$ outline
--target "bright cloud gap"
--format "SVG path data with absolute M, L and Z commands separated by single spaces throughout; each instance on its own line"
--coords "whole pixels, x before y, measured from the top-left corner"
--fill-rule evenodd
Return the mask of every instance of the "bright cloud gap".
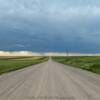
M 0 51 L 0 56 L 100 56 L 100 54 L 98 53 L 93 54 L 89 53 L 69 53 L 61 52 L 63 53 L 57 52 L 49 52 L 41 53 L 37 52 L 23 51 L 15 51 L 11 52 L 7 51 Z

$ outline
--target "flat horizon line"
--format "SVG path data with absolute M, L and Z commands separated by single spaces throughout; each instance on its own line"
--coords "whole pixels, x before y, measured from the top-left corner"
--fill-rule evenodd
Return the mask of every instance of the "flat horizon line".
M 100 53 L 88 53 L 74 52 L 40 52 L 26 51 L 0 51 L 0 56 L 100 56 Z

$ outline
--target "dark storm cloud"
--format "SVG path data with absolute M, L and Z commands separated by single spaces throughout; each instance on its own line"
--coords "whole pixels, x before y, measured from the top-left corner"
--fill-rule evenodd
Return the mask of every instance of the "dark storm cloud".
M 100 5 L 100 1 L 98 0 L 28 0 L 30 1 L 24 0 L 0 0 L 0 49 L 3 50 L 23 50 L 44 51 L 64 51 L 67 49 L 65 48 L 70 48 L 73 52 L 76 51 L 81 52 L 82 50 L 85 51 L 94 51 L 96 50 L 98 52 L 100 48 L 99 46 L 100 40 Z

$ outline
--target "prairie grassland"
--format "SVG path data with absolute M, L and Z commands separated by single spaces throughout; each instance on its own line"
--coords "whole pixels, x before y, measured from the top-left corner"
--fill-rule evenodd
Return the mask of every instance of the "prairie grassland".
M 0 74 L 1 74 L 12 71 L 27 67 L 32 65 L 40 63 L 45 61 L 49 59 L 46 57 L 0 57 Z
M 83 57 L 79 56 L 81 57 L 53 57 L 54 60 L 61 63 L 68 65 L 70 65 L 74 67 L 76 67 L 87 70 L 93 72 L 100 74 L 100 56 L 87 56 Z

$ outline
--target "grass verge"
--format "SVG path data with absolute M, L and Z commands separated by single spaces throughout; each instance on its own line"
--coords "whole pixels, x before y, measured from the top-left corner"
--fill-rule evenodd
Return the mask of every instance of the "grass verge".
M 93 57 L 95 56 L 88 57 L 90 56 L 86 56 L 84 57 L 53 57 L 54 60 L 61 63 L 68 65 L 70 65 L 74 67 L 76 67 L 90 71 L 96 73 L 100 74 L 100 57 L 98 56 Z
M 0 57 L 0 74 L 6 73 L 12 71 L 13 71 L 24 68 L 29 66 L 43 62 L 48 60 L 48 58 L 46 57 Z

